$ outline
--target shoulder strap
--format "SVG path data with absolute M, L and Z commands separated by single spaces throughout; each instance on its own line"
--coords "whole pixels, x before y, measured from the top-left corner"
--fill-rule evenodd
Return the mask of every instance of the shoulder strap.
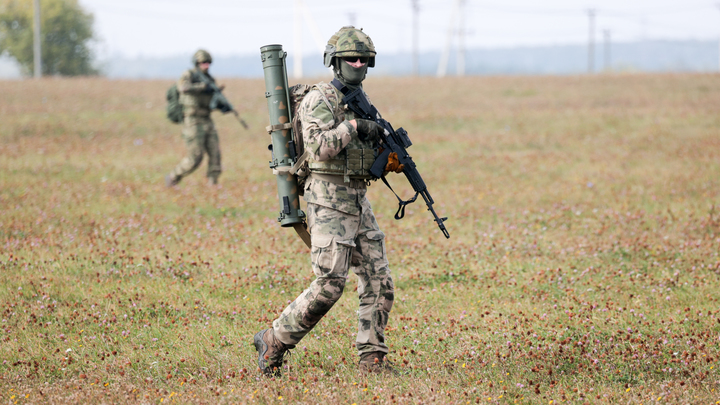
M 308 150 L 304 150 L 300 157 L 299 157 L 294 165 L 290 168 L 289 172 L 294 175 L 298 173 L 298 172 L 306 161 L 308 160 L 310 156 L 310 152 Z
M 325 94 L 325 92 L 320 86 L 327 86 L 332 90 L 332 86 L 323 82 L 311 86 L 311 90 L 316 88 L 320 94 L 322 99 L 328 108 L 332 115 L 335 120 L 335 109 Z M 294 165 L 290 168 L 290 173 L 294 175 L 298 173 L 298 172 L 310 157 L 310 152 L 303 148 L 303 152 L 298 158 Z M 302 139 L 302 135 L 301 133 L 297 135 L 299 139 Z M 272 127 L 267 127 L 268 132 L 271 132 Z M 298 130 L 302 130 L 299 127 Z
M 334 109 L 332 105 L 325 94 L 324 90 L 319 86 L 323 85 L 330 86 L 326 83 L 321 82 L 321 83 L 316 84 L 312 87 L 318 89 L 320 93 L 323 100 L 331 112 L 333 116 L 333 120 L 335 117 L 335 113 Z M 334 91 L 334 89 L 330 88 L 330 89 Z

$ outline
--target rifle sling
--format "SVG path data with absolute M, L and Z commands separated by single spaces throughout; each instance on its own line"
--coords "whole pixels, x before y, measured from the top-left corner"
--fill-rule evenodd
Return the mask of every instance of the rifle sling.
M 417 197 L 419 194 L 417 191 L 414 197 L 406 201 L 404 201 L 397 195 L 389 184 L 384 175 L 380 178 L 386 186 L 390 189 L 399 201 L 399 207 L 394 217 L 397 221 L 403 218 L 405 214 L 405 207 L 410 204 L 416 201 Z
M 403 218 L 405 214 L 405 207 L 410 204 L 416 201 L 417 197 L 420 194 L 416 192 L 415 196 L 407 201 L 403 201 L 395 192 L 386 179 L 384 175 L 380 177 L 384 184 L 391 190 L 398 200 L 399 204 L 399 208 L 394 217 L 397 221 Z M 331 82 L 331 84 L 340 90 L 345 96 L 349 93 L 350 89 L 339 81 L 336 77 Z

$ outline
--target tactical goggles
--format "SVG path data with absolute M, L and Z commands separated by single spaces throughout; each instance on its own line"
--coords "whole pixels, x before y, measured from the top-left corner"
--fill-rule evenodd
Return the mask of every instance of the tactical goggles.
M 359 60 L 362 64 L 364 64 L 368 63 L 369 57 L 348 56 L 347 56 L 340 58 L 344 61 L 350 63 L 354 63 Z

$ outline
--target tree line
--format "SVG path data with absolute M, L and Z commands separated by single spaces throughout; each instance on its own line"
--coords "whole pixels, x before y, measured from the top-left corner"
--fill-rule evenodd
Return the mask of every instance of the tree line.
M 93 65 L 94 56 L 90 46 L 94 39 L 92 14 L 82 9 L 77 0 L 40 0 L 41 18 L 41 47 L 42 75 L 60 75 L 64 76 L 95 75 L 99 73 Z M 33 37 L 33 0 L 0 0 L 0 55 L 5 54 L 15 59 L 19 64 L 23 74 L 32 76 L 34 72 Z

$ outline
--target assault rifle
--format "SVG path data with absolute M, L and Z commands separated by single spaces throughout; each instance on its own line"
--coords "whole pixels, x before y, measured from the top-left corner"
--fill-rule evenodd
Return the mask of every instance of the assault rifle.
M 363 89 L 359 87 L 345 94 L 342 102 L 360 118 L 371 120 L 380 125 L 385 131 L 380 136 L 380 145 L 384 150 L 377 158 L 373 164 L 370 171 L 373 176 L 380 178 L 392 190 L 384 176 L 384 172 L 390 153 L 395 152 L 400 164 L 404 165 L 403 172 L 415 191 L 415 196 L 405 202 L 393 191 L 399 202 L 399 208 L 395 215 L 395 219 L 398 220 L 404 217 L 405 206 L 415 202 L 419 194 L 423 198 L 436 223 L 446 238 L 451 237 L 444 224 L 448 217 L 438 217 L 433 207 L 434 202 L 426 186 L 406 148 L 412 145 L 407 132 L 404 128 L 393 129 L 389 122 L 382 118 L 375 107 L 371 105 L 365 96 Z
M 222 113 L 233 112 L 235 116 L 243 127 L 247 130 L 249 128 L 247 124 L 239 115 L 239 114 L 225 97 L 222 93 L 220 88 L 207 75 L 200 72 L 199 77 L 201 81 L 213 91 L 213 95 L 209 107 L 211 111 L 216 109 L 221 111 Z

